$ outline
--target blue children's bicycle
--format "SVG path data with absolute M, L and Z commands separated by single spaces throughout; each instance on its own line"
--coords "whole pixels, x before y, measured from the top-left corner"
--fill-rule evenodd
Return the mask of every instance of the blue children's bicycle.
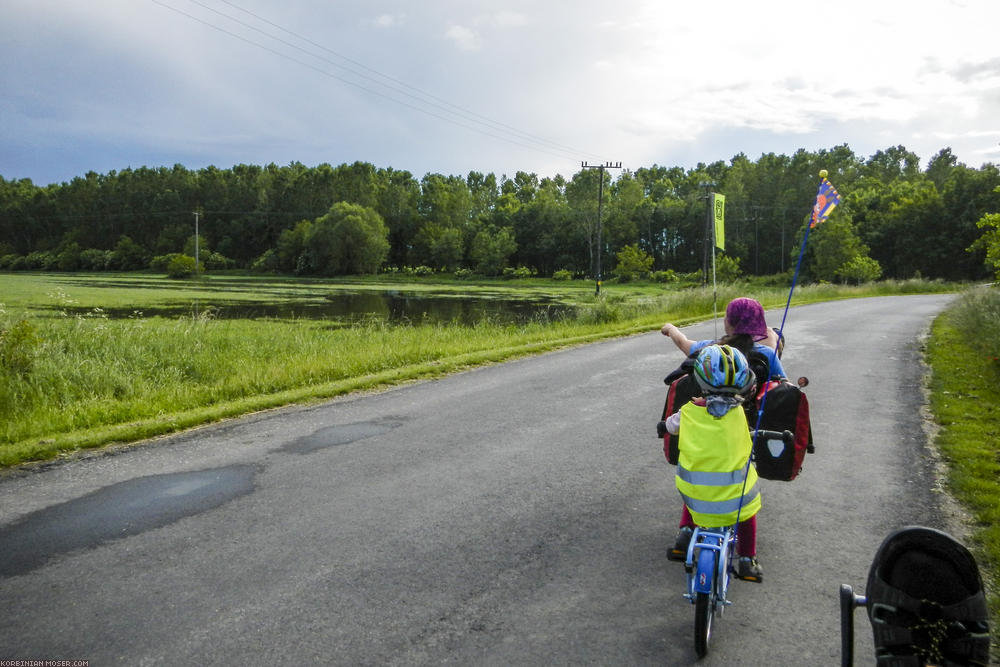
M 685 561 L 685 570 L 687 574 L 687 591 L 684 595 L 695 607 L 695 649 L 699 658 L 704 656 L 707 652 L 715 615 L 721 612 L 732 603 L 727 597 L 730 578 L 733 568 L 732 562 L 736 549 L 736 525 L 719 528 L 708 528 L 696 527 L 692 535 Z M 795 435 L 788 431 L 782 432 L 758 430 L 755 436 L 766 439 L 782 440 L 790 447 Z

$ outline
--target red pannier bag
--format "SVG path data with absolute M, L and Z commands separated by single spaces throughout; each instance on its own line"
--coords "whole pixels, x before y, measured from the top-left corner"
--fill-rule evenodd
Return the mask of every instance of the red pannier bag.
M 798 386 L 787 381 L 770 381 L 758 389 L 757 398 L 758 407 L 763 400 L 763 413 L 760 419 L 760 429 L 775 431 L 790 431 L 795 435 L 793 444 L 790 448 L 780 440 L 767 440 L 758 437 L 754 444 L 754 459 L 758 475 L 766 480 L 793 481 L 801 470 L 805 454 L 814 450 L 807 396 Z

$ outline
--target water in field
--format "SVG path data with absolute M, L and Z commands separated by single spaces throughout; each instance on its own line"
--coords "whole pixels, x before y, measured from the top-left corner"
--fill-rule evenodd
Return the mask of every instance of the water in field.
M 119 307 L 104 307 L 97 315 L 115 319 L 134 317 L 175 317 L 209 316 L 222 319 L 324 319 L 347 325 L 360 321 L 376 319 L 394 323 L 455 323 L 469 325 L 485 320 L 503 323 L 523 323 L 534 320 L 553 320 L 572 314 L 574 308 L 546 298 L 526 299 L 510 299 L 493 296 L 475 296 L 431 294 L 391 290 L 351 291 L 339 290 L 318 298 L 302 298 L 247 300 L 231 300 L 212 298 L 161 303 L 155 306 Z M 62 305 L 56 309 L 71 315 L 94 316 L 94 309 Z

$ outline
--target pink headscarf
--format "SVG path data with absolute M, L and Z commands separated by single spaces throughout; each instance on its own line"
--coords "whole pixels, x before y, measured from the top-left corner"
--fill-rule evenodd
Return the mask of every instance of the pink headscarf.
M 743 297 L 734 299 L 728 304 L 726 311 L 726 319 L 733 334 L 745 334 L 750 335 L 756 340 L 761 340 L 767 337 L 767 327 L 762 305 L 755 299 Z

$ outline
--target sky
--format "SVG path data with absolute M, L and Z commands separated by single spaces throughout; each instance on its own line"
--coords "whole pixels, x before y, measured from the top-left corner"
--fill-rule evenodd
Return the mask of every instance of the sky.
M 228 168 L 238 164 L 340 164 L 361 161 L 423 177 L 427 172 L 463 176 L 473 171 L 513 177 L 517 171 L 570 178 L 584 164 L 614 163 L 630 170 L 656 165 L 689 168 L 742 154 L 755 161 L 763 154 L 823 150 L 846 144 L 861 158 L 900 144 L 926 162 L 946 146 L 967 167 L 1000 162 L 1000 3 L 995 0 L 843 0 L 839 2 L 622 0 L 527 1 L 433 0 L 0 0 L 0 176 L 8 180 L 29 178 L 37 185 L 67 182 L 77 176 L 142 167 Z

